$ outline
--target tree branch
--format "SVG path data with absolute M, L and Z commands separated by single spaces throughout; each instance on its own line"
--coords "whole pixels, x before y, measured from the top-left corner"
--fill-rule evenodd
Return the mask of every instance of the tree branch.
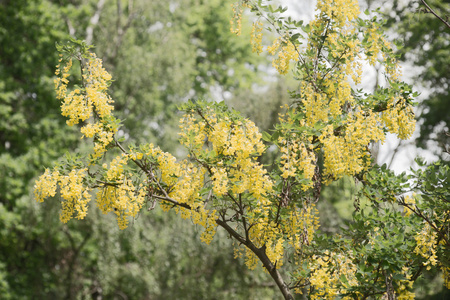
M 181 203 L 177 201 L 172 198 L 163 196 L 153 195 L 152 197 L 169 202 L 177 206 L 178 206 L 191 210 L 192 208 L 191 206 L 185 203 Z
M 242 236 L 229 226 L 225 220 L 216 219 L 216 224 L 221 227 L 225 229 L 229 234 L 242 244 L 243 244 L 253 252 L 257 256 L 269 273 L 279 288 L 283 295 L 286 300 L 292 300 L 294 299 L 287 284 L 285 282 L 281 275 L 278 271 L 276 267 L 270 260 L 267 255 L 265 251 L 265 246 L 259 248 L 254 245 L 249 239 Z M 160 186 L 159 182 L 156 181 L 160 190 L 165 194 L 165 196 L 153 195 L 151 196 L 161 200 L 167 201 L 175 205 L 188 209 L 192 209 L 192 207 L 185 203 L 181 203 L 174 199 L 168 196 L 167 192 Z M 144 166 L 137 161 L 133 161 L 140 166 L 148 175 L 152 176 L 151 180 L 155 181 L 154 175 L 152 171 L 146 170 Z M 116 143 L 119 148 L 126 153 L 122 146 L 117 142 Z
M 97 6 L 96 10 L 94 14 L 91 18 L 89 24 L 89 25 L 86 29 L 86 42 L 88 45 L 92 44 L 93 37 L 93 33 L 94 27 L 95 26 L 98 24 L 101 12 L 106 1 L 107 0 L 99 0 L 97 4 Z
M 133 11 L 133 1 L 128 1 L 128 16 L 126 20 L 125 25 L 122 25 L 122 6 L 119 0 L 117 3 L 117 11 L 118 15 L 116 24 L 117 30 L 117 35 L 114 39 L 113 47 L 109 48 L 113 50 L 107 52 L 107 58 L 114 61 L 123 42 L 123 38 L 127 31 L 130 27 L 137 14 L 137 10 Z
M 286 300 L 295 300 L 291 293 L 289 287 L 284 280 L 276 267 L 268 257 L 265 251 L 265 245 L 259 248 L 251 242 L 249 238 L 245 238 L 242 236 L 229 226 L 225 220 L 216 219 L 216 224 L 224 229 L 233 237 L 252 251 L 257 256 L 269 273 L 279 288 Z M 149 169 L 139 161 L 133 159 L 134 163 L 149 176 L 150 180 L 156 183 L 159 189 L 165 196 L 154 195 L 153 193 L 152 197 L 169 202 L 175 205 L 192 210 L 191 206 L 185 203 L 181 203 L 169 196 L 167 192 L 156 179 L 154 174 L 150 167 Z M 123 153 L 127 154 L 127 152 L 119 142 L 115 139 L 115 144 Z M 243 209 L 232 195 L 228 194 L 235 202 L 240 210 L 244 219 Z M 246 234 L 249 229 L 250 228 L 246 228 Z M 246 223 L 244 227 L 248 227 Z
M 277 285 L 286 300 L 294 300 L 294 297 L 292 295 L 288 286 L 283 279 L 281 275 L 276 267 L 270 260 L 267 256 L 265 250 L 265 246 L 259 248 L 254 245 L 251 241 L 248 241 L 234 230 L 225 222 L 217 218 L 216 223 L 223 228 L 232 236 L 252 251 L 257 256 L 269 273 Z
M 425 1 L 426 0 L 421 0 L 421 1 L 427 8 L 429 12 L 430 12 L 437 18 L 442 22 L 449 28 L 450 28 L 450 24 L 442 18 L 436 13 L 433 10 Z

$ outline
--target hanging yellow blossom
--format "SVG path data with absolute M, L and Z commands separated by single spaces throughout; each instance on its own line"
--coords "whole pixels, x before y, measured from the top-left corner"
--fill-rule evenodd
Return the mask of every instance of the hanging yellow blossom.
M 252 51 L 258 54 L 259 54 L 263 51 L 262 48 L 262 34 L 263 24 L 259 21 L 253 22 L 251 34 L 251 39 Z
M 431 268 L 431 266 L 435 266 L 437 263 L 437 258 L 436 251 L 437 243 L 436 232 L 431 228 L 429 224 L 425 222 L 422 231 L 418 232 L 415 238 L 417 244 L 413 252 L 421 256 L 427 260 L 423 264 L 429 271 Z
M 313 256 L 312 259 L 310 283 L 314 290 L 311 296 L 311 299 L 327 299 L 331 300 L 342 295 L 340 287 L 341 277 L 345 276 L 349 286 L 357 286 L 358 284 L 356 277 L 357 266 L 351 261 L 354 255 L 351 250 L 347 253 L 337 253 L 326 250 L 323 256 Z M 353 299 L 350 297 L 345 297 L 342 299 Z
M 277 55 L 277 57 L 273 59 L 272 64 L 277 70 L 281 74 L 286 74 L 289 69 L 289 64 L 291 60 L 295 62 L 299 60 L 299 55 L 296 48 L 292 42 L 285 38 L 278 38 L 273 42 L 272 46 L 267 46 L 267 51 L 272 55 Z
M 76 219 L 83 219 L 87 213 L 87 205 L 91 199 L 90 189 L 84 186 L 83 182 L 87 169 L 74 169 L 67 175 L 63 175 L 55 169 L 52 173 L 48 168 L 45 172 L 36 182 L 34 188 L 34 192 L 37 202 L 43 202 L 45 198 L 55 196 L 58 190 L 58 184 L 59 186 L 59 194 L 61 198 L 62 209 L 61 211 L 60 218 L 61 222 L 66 223 L 76 215 Z

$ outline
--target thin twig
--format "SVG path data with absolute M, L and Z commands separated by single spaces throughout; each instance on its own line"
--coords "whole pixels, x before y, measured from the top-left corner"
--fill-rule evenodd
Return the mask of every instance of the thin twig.
M 426 6 L 429 11 L 430 12 L 437 18 L 442 22 L 449 28 L 450 28 L 450 24 L 442 18 L 436 13 L 433 10 L 424 0 L 421 0 L 422 3 Z
M 89 22 L 89 24 L 86 30 L 86 42 L 88 45 L 92 43 L 93 37 L 94 25 L 95 27 L 98 23 L 100 18 L 100 15 L 103 9 L 104 3 L 105 5 L 106 0 L 99 0 L 97 4 L 96 10 L 94 14 L 91 18 Z

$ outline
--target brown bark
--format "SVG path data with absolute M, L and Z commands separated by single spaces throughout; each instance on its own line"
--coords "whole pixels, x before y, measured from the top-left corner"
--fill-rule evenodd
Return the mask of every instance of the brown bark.
M 244 238 L 240 235 L 234 230 L 224 221 L 219 219 L 215 222 L 223 228 L 232 236 L 251 250 L 257 256 L 269 273 L 277 285 L 286 300 L 293 300 L 294 298 L 288 286 L 285 282 L 275 265 L 273 264 L 267 256 L 265 250 L 265 246 L 258 248 L 252 243 Z

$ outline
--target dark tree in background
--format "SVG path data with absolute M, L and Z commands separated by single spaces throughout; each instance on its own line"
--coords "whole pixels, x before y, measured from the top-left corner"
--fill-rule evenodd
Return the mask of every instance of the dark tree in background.
M 114 98 L 120 99 L 117 108 L 120 115 L 134 132 L 123 132 L 124 137 L 132 134 L 137 140 L 153 141 L 171 150 L 177 138 L 176 106 L 188 97 L 197 96 L 207 97 L 212 85 L 225 90 L 240 92 L 243 77 L 250 78 L 256 74 L 251 68 L 229 77 L 230 70 L 243 65 L 236 57 L 241 53 L 240 60 L 248 58 L 252 48 L 247 41 L 235 39 L 225 46 L 224 42 L 230 40 L 229 19 L 231 8 L 221 1 L 209 1 L 200 5 L 195 0 L 159 1 L 132 0 L 126 1 L 82 0 L 73 1 L 45 0 L 0 1 L 0 299 L 74 299 L 78 297 L 102 296 L 106 298 L 155 299 L 203 298 L 207 295 L 219 298 L 260 298 L 273 292 L 262 273 L 250 273 L 242 263 L 233 259 L 233 250 L 218 244 L 206 249 L 196 237 L 198 231 L 170 215 L 155 212 L 151 218 L 141 218 L 126 232 L 104 229 L 113 227 L 108 219 L 96 217 L 94 212 L 84 223 L 63 225 L 58 220 L 59 208 L 58 198 L 41 207 L 37 206 L 32 194 L 34 178 L 64 153 L 77 148 L 82 152 L 84 140 L 80 140 L 75 127 L 67 127 L 61 113 L 60 103 L 55 97 L 53 80 L 58 58 L 55 43 L 74 37 L 93 43 L 101 56 L 105 57 L 107 69 L 118 75 L 112 87 Z M 255 55 L 253 59 L 257 64 L 262 58 Z M 212 69 L 218 70 L 214 77 L 210 76 Z M 148 128 L 144 133 L 140 128 Z

